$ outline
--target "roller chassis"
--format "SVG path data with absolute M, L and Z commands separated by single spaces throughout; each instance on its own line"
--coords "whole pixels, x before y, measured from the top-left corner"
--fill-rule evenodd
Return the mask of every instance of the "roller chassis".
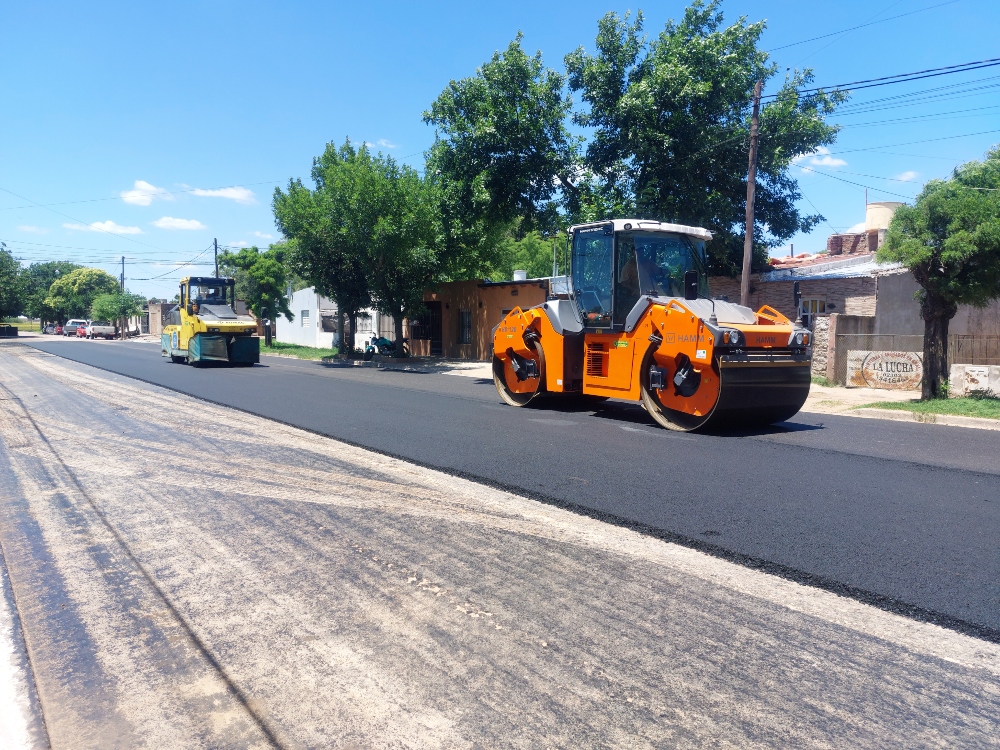
M 514 308 L 494 330 L 494 381 L 501 398 L 510 405 L 524 406 L 543 394 L 558 397 L 579 395 L 639 401 L 658 424 L 671 430 L 688 431 L 723 425 L 753 426 L 780 422 L 793 416 L 802 407 L 809 392 L 811 349 L 807 346 L 789 346 L 797 329 L 792 322 L 768 306 L 755 313 L 741 307 L 747 322 L 718 324 L 702 313 L 709 301 L 672 298 L 645 298 L 636 306 L 625 325 L 606 329 L 586 329 L 578 319 L 567 321 L 567 302 L 553 301 L 525 310 Z M 742 347 L 724 344 L 724 334 L 735 330 L 741 332 Z

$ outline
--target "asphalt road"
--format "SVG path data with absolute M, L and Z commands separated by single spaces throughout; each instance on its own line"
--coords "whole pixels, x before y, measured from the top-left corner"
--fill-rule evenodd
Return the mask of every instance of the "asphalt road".
M 318 363 L 266 357 L 262 366 L 240 369 L 198 369 L 166 362 L 155 345 L 36 338 L 27 344 L 49 352 L 386 453 L 556 503 L 880 606 L 1000 642 L 1000 432 L 801 413 L 785 424 L 755 433 L 685 435 L 659 430 L 638 406 L 612 402 L 593 408 L 573 408 L 554 400 L 538 408 L 517 409 L 502 405 L 490 382 L 446 375 L 331 368 Z M 172 429 L 170 413 L 163 413 L 164 429 Z
M 761 747 L 995 747 L 1000 715 L 1000 646 L 911 619 L 547 504 L 26 348 L 0 346 L 0 545 L 40 707 L 44 737 L 27 746 L 77 750 L 205 748 Z

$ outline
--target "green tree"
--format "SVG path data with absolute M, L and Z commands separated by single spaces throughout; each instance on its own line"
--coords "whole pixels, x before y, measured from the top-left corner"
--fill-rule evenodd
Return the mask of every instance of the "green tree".
M 491 277 L 495 280 L 511 280 L 514 270 L 526 270 L 528 278 L 543 278 L 553 275 L 553 246 L 556 246 L 557 273 L 564 273 L 563 238 L 545 238 L 537 231 L 532 231 L 520 239 L 508 238 L 504 244 L 503 262 Z
M 0 320 L 20 315 L 26 306 L 26 287 L 23 270 L 20 264 L 6 248 L 5 244 L 0 243 Z
M 102 270 L 93 268 L 78 268 L 65 275 L 60 275 L 51 285 L 43 303 L 54 312 L 61 323 L 70 318 L 87 316 L 95 297 L 105 293 L 115 293 L 119 288 L 119 282 L 109 274 Z
M 430 150 L 427 172 L 448 187 L 442 196 L 453 233 L 473 224 L 474 217 L 483 216 L 491 226 L 507 226 L 519 218 L 524 231 L 552 225 L 556 211 L 555 198 L 564 191 L 571 202 L 577 191 L 572 181 L 580 138 L 572 137 L 567 128 L 571 101 L 565 92 L 565 76 L 545 67 L 540 52 L 529 57 L 521 46 L 522 36 L 520 32 L 503 53 L 498 52 L 471 77 L 451 82 L 422 116 L 438 129 L 439 137 Z
M 251 310 L 258 319 L 276 319 L 278 315 L 284 315 L 290 322 L 294 317 L 288 306 L 288 300 L 286 296 L 287 278 L 285 263 L 286 248 L 283 243 L 271 245 L 268 250 L 261 252 L 256 246 L 241 249 L 238 253 L 224 252 L 218 259 L 220 272 L 235 277 L 235 290 L 237 298 L 245 300 Z
M 919 296 L 925 328 L 924 339 L 922 395 L 924 399 L 946 396 L 945 381 L 949 375 L 947 356 L 949 323 L 961 304 L 984 306 L 1000 296 L 1000 145 L 988 152 L 984 161 L 968 163 L 956 169 L 949 180 L 934 180 L 926 184 L 913 206 L 902 206 L 895 213 L 889 227 L 884 245 L 878 251 L 878 260 L 900 262 L 912 272 L 921 289 Z
M 145 300 L 142 295 L 134 294 L 116 288 L 113 292 L 99 294 L 94 297 L 90 309 L 90 319 L 102 321 L 117 321 L 122 341 L 126 338 L 127 319 L 141 314 Z
M 592 202 L 600 209 L 591 218 L 609 218 L 607 211 L 630 213 L 711 229 L 717 238 L 709 245 L 713 272 L 735 275 L 741 267 L 745 216 L 748 135 L 754 83 L 773 79 L 778 69 L 758 46 L 765 23 L 747 23 L 745 16 L 724 28 L 720 0 L 694 1 L 678 24 L 672 21 L 651 41 L 642 36 L 643 18 L 640 11 L 633 22 L 609 12 L 599 21 L 595 55 L 579 49 L 566 56 L 570 90 L 578 91 L 589 108 L 574 115 L 576 124 L 593 129 L 585 160 Z M 788 74 L 776 95 L 761 107 L 754 236 L 754 267 L 761 268 L 767 264 L 767 248 L 780 244 L 798 231 L 810 231 L 823 217 L 800 215 L 795 205 L 801 194 L 788 172 L 794 158 L 834 142 L 838 129 L 824 120 L 846 96 L 843 92 L 802 92 L 814 77 L 809 69 Z
M 370 285 L 363 265 L 369 230 L 359 218 L 356 205 L 359 162 L 363 160 L 348 139 L 339 149 L 329 142 L 323 154 L 313 160 L 312 178 L 316 187 L 310 191 L 299 179 L 290 180 L 287 191 L 276 188 L 272 204 L 277 226 L 294 244 L 289 254 L 288 263 L 291 270 L 337 304 L 342 345 L 352 352 L 355 348 L 355 323 L 360 311 L 371 304 Z M 344 314 L 351 319 L 349 338 L 345 338 Z
M 26 269 L 25 274 L 27 286 L 25 311 L 29 316 L 38 318 L 44 321 L 56 321 L 61 322 L 57 311 L 45 305 L 45 301 L 48 296 L 51 284 L 58 278 L 83 267 L 77 264 L 65 261 L 54 261 L 41 263 L 33 263 Z
M 364 243 L 364 267 L 367 273 L 374 304 L 379 311 L 393 317 L 397 356 L 406 356 L 402 340 L 402 322 L 405 317 L 414 315 L 422 306 L 423 291 L 439 277 L 442 270 L 442 243 L 438 199 L 434 184 L 421 178 L 415 170 L 381 154 L 372 157 L 364 147 L 357 155 L 357 181 L 353 184 L 356 194 L 349 197 L 349 202 L 357 208 L 359 225 L 366 228 L 367 239 Z

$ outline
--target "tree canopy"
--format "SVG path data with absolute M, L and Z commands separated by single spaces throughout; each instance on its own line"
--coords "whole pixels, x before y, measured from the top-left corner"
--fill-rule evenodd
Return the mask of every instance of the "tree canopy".
M 913 206 L 901 206 L 895 213 L 877 257 L 882 262 L 900 262 L 910 270 L 921 287 L 920 297 L 921 311 L 925 323 L 923 396 L 927 398 L 943 395 L 944 380 L 948 378 L 947 347 L 948 323 L 955 315 L 960 304 L 983 306 L 1000 296 L 1000 145 L 989 151 L 983 162 L 971 162 L 956 169 L 949 180 L 932 180 L 925 185 Z
M 19 315 L 23 312 L 25 305 L 25 282 L 21 265 L 4 246 L 0 246 L 0 320 Z
M 286 296 L 287 278 L 285 259 L 287 249 L 284 244 L 275 244 L 262 252 L 255 246 L 243 248 L 236 254 L 226 250 L 218 259 L 220 272 L 234 277 L 236 298 L 245 300 L 250 309 L 258 319 L 273 319 L 280 315 L 291 321 L 294 317 L 288 306 L 288 300 Z
M 423 179 L 415 170 L 380 154 L 373 156 L 364 145 L 357 149 L 348 139 L 340 148 L 329 143 L 322 155 L 314 159 L 312 175 L 316 188 L 311 191 L 298 180 L 291 180 L 286 192 L 276 188 L 273 204 L 276 220 L 283 234 L 295 241 L 288 261 L 293 272 L 315 285 L 320 292 L 335 299 L 340 310 L 349 314 L 353 322 L 361 310 L 371 305 L 395 318 L 397 337 L 402 333 L 402 317 L 413 313 L 421 302 L 423 289 L 440 275 L 448 264 L 447 245 L 442 239 L 440 197 L 433 181 Z M 350 347 L 355 349 L 352 324 Z
M 599 21 L 595 53 L 580 48 L 565 57 L 566 76 L 544 66 L 540 52 L 531 58 L 522 49 L 520 35 L 469 78 L 451 82 L 423 117 L 438 129 L 439 138 L 429 152 L 428 168 L 452 200 L 460 224 L 478 216 L 518 237 L 538 228 L 550 234 L 567 221 L 587 221 L 634 215 L 709 228 L 717 237 L 709 246 L 712 272 L 735 275 L 741 266 L 745 211 L 749 126 L 754 83 L 773 79 L 778 69 L 758 46 L 765 23 L 748 23 L 744 17 L 725 27 L 720 0 L 695 0 L 679 22 L 669 21 L 659 35 L 650 40 L 643 35 L 643 17 L 609 13 Z M 761 110 L 754 245 L 756 268 L 766 265 L 768 248 L 782 243 L 798 231 L 810 231 L 823 217 L 800 214 L 795 203 L 801 196 L 789 170 L 794 159 L 834 142 L 838 128 L 825 122 L 846 94 L 806 89 L 814 77 L 809 69 L 790 73 Z M 570 121 L 590 136 L 585 149 L 581 138 L 570 134 Z M 578 92 L 585 107 L 574 111 L 569 92 Z
M 45 304 L 52 283 L 58 278 L 84 267 L 74 263 L 65 261 L 53 261 L 41 263 L 33 263 L 24 272 L 27 286 L 25 312 L 30 316 L 49 321 L 53 321 L 59 319 L 59 313 Z
M 99 294 L 94 297 L 89 311 L 91 320 L 110 321 L 118 321 L 123 323 L 125 319 L 136 316 L 140 314 L 146 301 L 142 295 L 130 293 L 126 290 L 117 289 L 112 292 Z M 125 325 L 121 325 L 121 336 L 124 340 L 126 334 Z
M 109 274 L 102 270 L 93 268 L 78 268 L 65 275 L 60 275 L 51 285 L 43 304 L 54 312 L 58 320 L 63 321 L 69 318 L 86 317 L 89 313 L 95 297 L 105 293 L 116 293 L 119 289 L 119 282 Z

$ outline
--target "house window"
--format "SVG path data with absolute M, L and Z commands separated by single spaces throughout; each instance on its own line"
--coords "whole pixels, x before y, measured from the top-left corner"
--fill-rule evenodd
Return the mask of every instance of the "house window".
M 310 326 L 310 310 L 306 309 L 307 310 L 301 310 L 300 316 L 301 326 L 304 328 Z
M 802 298 L 800 304 L 800 314 L 802 319 L 803 325 L 811 329 L 813 326 L 816 316 L 826 312 L 826 302 L 825 297 L 815 297 L 811 298 Z
M 459 344 L 471 344 L 472 315 L 471 310 L 459 310 Z

